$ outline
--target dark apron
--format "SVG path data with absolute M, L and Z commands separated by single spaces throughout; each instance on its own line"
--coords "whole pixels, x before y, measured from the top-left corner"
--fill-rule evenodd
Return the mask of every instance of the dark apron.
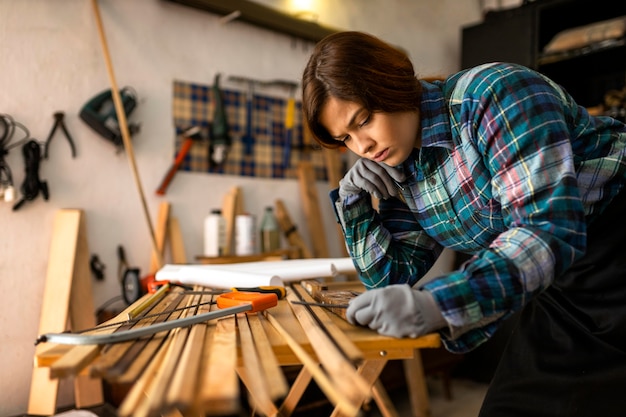
M 552 286 L 528 304 L 521 313 L 518 325 L 513 332 L 497 368 L 481 410 L 479 417 L 536 417 L 540 416 L 561 417 L 603 417 L 626 416 L 626 192 L 621 192 L 597 221 L 589 227 L 587 254 L 554 282 Z

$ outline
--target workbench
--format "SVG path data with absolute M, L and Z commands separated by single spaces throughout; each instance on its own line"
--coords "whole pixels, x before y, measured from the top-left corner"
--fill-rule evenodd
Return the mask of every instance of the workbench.
M 104 346 L 90 345 L 49 345 L 36 358 L 36 366 L 49 367 L 51 378 L 64 378 L 85 373 L 117 384 L 129 384 L 130 388 L 118 411 L 120 416 L 156 416 L 175 411 L 180 415 L 234 415 L 241 411 L 242 398 L 239 381 L 243 382 L 248 400 L 256 414 L 268 416 L 292 414 L 310 383 L 314 380 L 335 407 L 333 415 L 342 416 L 359 415 L 362 406 L 373 400 L 384 416 L 398 415 L 378 378 L 389 360 L 403 360 L 414 417 L 427 417 L 430 413 L 427 393 L 419 349 L 440 347 L 439 335 L 433 334 L 417 338 L 396 339 L 382 336 L 366 328 L 353 326 L 327 308 L 297 303 L 315 301 L 300 283 L 287 286 L 287 297 L 278 301 L 277 305 L 263 312 L 249 314 L 243 313 L 167 331 L 137 340 Z M 200 314 L 200 310 L 217 308 L 205 303 L 207 295 L 181 295 L 182 290 L 174 289 L 147 313 L 152 314 L 173 305 L 179 306 L 172 315 Z M 282 370 L 284 366 L 301 366 L 297 377 L 288 385 Z M 127 314 L 149 298 L 145 296 L 108 323 L 123 323 L 127 318 Z M 191 306 L 201 305 L 196 313 L 179 307 L 186 304 Z

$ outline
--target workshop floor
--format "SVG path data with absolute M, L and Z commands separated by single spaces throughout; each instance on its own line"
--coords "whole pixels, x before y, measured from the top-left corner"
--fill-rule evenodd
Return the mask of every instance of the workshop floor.
M 428 388 L 431 413 L 431 417 L 477 417 L 483 400 L 487 390 L 487 384 L 477 382 L 467 379 L 453 379 L 451 388 L 452 392 L 452 399 L 449 400 L 445 398 L 442 382 L 437 377 L 427 377 L 427 384 Z M 407 417 L 412 415 L 409 400 L 405 390 L 399 389 L 389 393 L 391 399 L 395 406 L 400 417 Z M 380 417 L 381 413 L 376 409 L 372 409 L 367 415 L 367 417 Z
M 442 382 L 437 376 L 427 376 L 426 380 L 428 389 L 431 413 L 429 417 L 477 417 L 488 386 L 487 384 L 469 379 L 459 379 L 453 378 L 451 385 L 452 399 L 446 399 Z M 398 417 L 412 417 L 411 407 L 405 386 L 400 388 L 388 389 L 389 396 L 396 409 Z M 318 402 L 309 402 L 306 406 L 302 405 L 292 416 L 297 417 L 317 417 L 331 415 L 333 408 L 326 400 Z M 373 401 L 362 417 L 383 417 Z

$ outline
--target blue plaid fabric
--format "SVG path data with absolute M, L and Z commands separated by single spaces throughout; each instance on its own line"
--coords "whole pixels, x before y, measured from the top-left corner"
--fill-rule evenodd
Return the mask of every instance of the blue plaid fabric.
M 441 333 L 448 349 L 461 352 L 470 350 L 488 339 L 502 321 L 544 289 L 586 252 L 586 226 L 595 220 L 624 186 L 626 174 L 626 126 L 610 117 L 592 117 L 556 84 L 535 72 L 517 65 L 494 63 L 461 72 L 444 81 L 423 84 L 424 90 L 421 107 L 422 144 L 402 166 L 409 179 L 403 185 L 406 205 L 395 199 L 381 200 L 378 211 L 373 209 L 368 195 L 364 193 L 341 202 L 335 189 L 331 195 L 350 253 L 366 287 L 373 288 L 399 283 L 415 284 L 430 269 L 443 247 L 474 255 L 460 270 L 439 277 L 422 286 L 432 294 L 451 328 Z

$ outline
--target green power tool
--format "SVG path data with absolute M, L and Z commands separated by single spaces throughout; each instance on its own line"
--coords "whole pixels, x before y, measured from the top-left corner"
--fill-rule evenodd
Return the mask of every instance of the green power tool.
M 109 89 L 100 93 L 87 102 L 80 111 L 79 115 L 82 120 L 95 131 L 107 140 L 113 143 L 119 150 L 123 149 L 123 141 L 119 124 L 114 104 L 111 90 Z M 135 92 L 129 87 L 125 87 L 120 90 L 120 95 L 123 105 L 126 117 L 132 113 L 136 106 L 137 102 Z M 131 135 L 139 131 L 139 124 L 133 124 L 129 123 L 128 128 Z

